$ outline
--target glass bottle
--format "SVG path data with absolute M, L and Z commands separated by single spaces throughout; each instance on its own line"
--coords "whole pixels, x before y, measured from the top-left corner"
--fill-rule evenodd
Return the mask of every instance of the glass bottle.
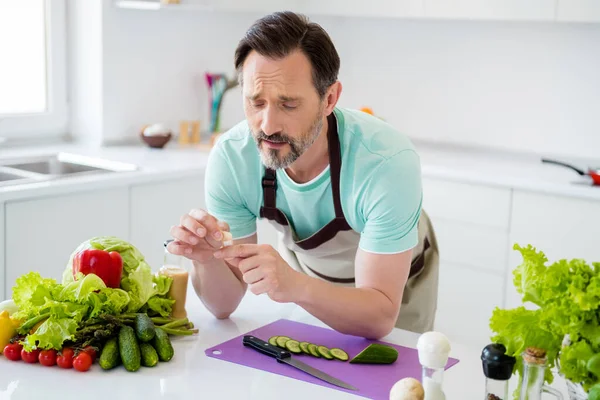
M 542 393 L 547 393 L 553 395 L 560 400 L 564 399 L 563 395 L 556 390 L 544 385 L 544 380 L 545 372 L 548 366 L 547 364 L 546 351 L 543 349 L 529 347 L 522 353 L 523 365 L 523 378 L 520 390 L 520 395 L 519 400 L 541 400 Z
M 439 332 L 431 331 L 423 334 L 419 337 L 417 345 L 420 364 L 422 365 L 422 383 L 426 400 L 443 400 L 446 398 L 443 390 L 443 380 L 445 368 L 451 348 L 450 343 L 446 336 Z
M 485 394 L 484 400 L 508 400 L 508 391 L 509 381 L 512 375 L 515 363 L 517 358 L 506 355 L 506 350 L 505 346 L 499 343 L 493 343 L 484 347 L 481 356 L 483 370 L 486 377 Z
M 184 257 L 172 254 L 166 249 L 171 240 L 169 240 L 164 243 L 164 249 L 165 247 L 163 265 L 158 272 L 159 275 L 166 275 L 173 279 L 168 293 L 170 298 L 176 301 L 172 306 L 172 317 L 178 319 L 187 317 L 187 312 L 185 307 L 188 287 L 189 273 L 185 265 L 186 260 Z

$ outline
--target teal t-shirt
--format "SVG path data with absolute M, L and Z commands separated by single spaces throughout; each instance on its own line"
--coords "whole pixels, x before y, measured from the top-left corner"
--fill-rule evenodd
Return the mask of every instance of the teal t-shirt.
M 397 253 L 413 248 L 418 242 L 417 227 L 422 205 L 422 193 L 420 159 L 409 138 L 378 118 L 361 111 L 335 107 L 341 151 L 342 164 L 340 176 L 340 193 L 343 212 L 348 223 L 360 236 L 359 247 L 365 251 L 377 253 Z M 256 223 L 263 201 L 261 182 L 265 169 L 261 162 L 259 152 L 246 121 L 242 121 L 220 137 L 211 151 L 206 171 L 205 188 L 207 211 L 215 217 L 228 223 L 234 238 L 247 237 L 256 232 Z M 294 182 L 283 169 L 277 170 L 277 187 L 276 200 L 277 206 L 287 217 L 300 239 L 311 236 L 335 217 L 331 187 L 330 171 L 328 166 L 321 174 L 309 182 L 301 184 Z

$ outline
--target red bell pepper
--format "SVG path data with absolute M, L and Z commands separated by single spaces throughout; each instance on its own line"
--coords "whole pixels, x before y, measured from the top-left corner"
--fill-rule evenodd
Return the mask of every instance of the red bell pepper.
M 79 271 L 85 275 L 93 273 L 103 280 L 107 287 L 114 288 L 119 288 L 123 269 L 123 263 L 121 255 L 115 251 L 109 252 L 104 250 L 94 249 L 89 249 L 78 252 L 73 259 L 72 268 L 74 277 Z

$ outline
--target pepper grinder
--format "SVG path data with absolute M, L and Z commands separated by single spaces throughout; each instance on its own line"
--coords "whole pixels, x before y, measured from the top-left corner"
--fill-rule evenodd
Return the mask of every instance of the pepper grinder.
M 493 343 L 484 347 L 481 356 L 483 370 L 486 378 L 485 400 L 504 400 L 508 399 L 508 385 L 513 372 L 514 366 L 516 362 L 516 358 L 511 356 L 506 355 L 506 350 L 505 346 L 499 343 Z
M 448 359 L 451 348 L 450 343 L 446 336 L 439 332 L 430 331 L 425 333 L 420 336 L 417 344 L 420 364 L 422 365 L 422 382 L 426 400 L 445 400 L 445 395 L 442 389 L 444 372 Z

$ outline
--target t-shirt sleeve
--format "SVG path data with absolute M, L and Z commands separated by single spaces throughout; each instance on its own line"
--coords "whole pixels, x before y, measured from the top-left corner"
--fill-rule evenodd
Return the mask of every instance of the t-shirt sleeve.
M 369 252 L 386 254 L 399 253 L 410 249 L 418 245 L 418 222 L 420 218 L 422 206 L 422 189 L 420 159 L 417 153 L 412 150 L 404 150 L 384 161 L 371 174 L 364 194 L 362 210 L 365 222 L 360 241 L 359 248 Z
M 220 220 L 227 222 L 229 225 L 231 233 L 234 239 L 238 239 L 252 235 L 257 230 L 256 217 L 247 206 L 246 200 L 242 197 L 238 179 L 241 177 L 235 175 L 225 152 L 221 146 L 215 146 L 211 151 L 209 156 L 205 174 L 205 200 L 208 213 Z

